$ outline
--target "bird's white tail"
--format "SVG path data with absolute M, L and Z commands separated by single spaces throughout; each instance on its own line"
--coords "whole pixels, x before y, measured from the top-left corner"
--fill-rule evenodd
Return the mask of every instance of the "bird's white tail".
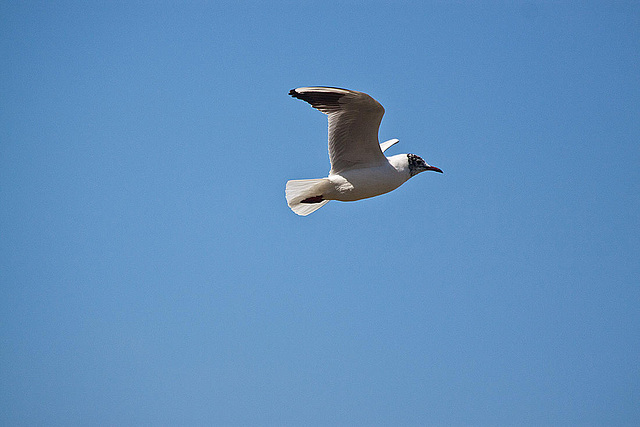
M 330 201 L 321 199 L 322 192 L 321 190 L 322 184 L 326 184 L 326 179 L 321 178 L 319 179 L 293 180 L 287 181 L 285 192 L 288 205 L 296 214 L 303 216 L 309 215 Z

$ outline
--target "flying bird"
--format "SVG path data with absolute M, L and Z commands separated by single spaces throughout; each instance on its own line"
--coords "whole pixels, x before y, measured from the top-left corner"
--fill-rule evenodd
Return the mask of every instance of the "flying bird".
M 419 156 L 412 154 L 402 154 L 386 157 L 383 152 L 400 141 L 395 138 L 379 144 L 378 130 L 385 111 L 381 104 L 365 93 L 333 87 L 303 87 L 290 90 L 289 95 L 307 102 L 314 108 L 328 115 L 328 145 L 331 168 L 327 177 L 315 179 L 291 180 L 286 183 L 285 195 L 289 207 L 298 215 L 305 216 L 310 214 L 323 206 L 331 200 L 346 201 L 354 201 L 374 197 L 392 191 L 420 172 L 431 171 L 442 173 L 441 169 L 428 164 Z

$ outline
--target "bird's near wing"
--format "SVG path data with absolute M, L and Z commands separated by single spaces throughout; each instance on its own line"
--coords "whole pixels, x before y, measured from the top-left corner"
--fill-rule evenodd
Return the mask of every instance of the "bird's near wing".
M 328 115 L 329 151 L 331 166 L 331 173 L 338 173 L 351 169 L 376 166 L 387 161 L 381 150 L 378 140 L 378 130 L 385 110 L 375 99 L 364 93 L 344 89 L 327 87 L 303 87 L 290 90 L 289 95 L 307 102 L 320 111 Z

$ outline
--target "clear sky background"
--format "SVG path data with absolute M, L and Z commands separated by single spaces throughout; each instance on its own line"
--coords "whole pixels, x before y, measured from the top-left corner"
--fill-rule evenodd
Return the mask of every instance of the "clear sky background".
M 76 2 L 1 2 L 0 12 L 0 425 L 434 425 L 640 425 L 640 2 L 492 2 Z M 291 88 L 312 85 L 338 86 L 368 92 L 386 107 L 379 139 L 401 139 L 387 154 L 416 153 L 445 173 L 423 173 L 388 195 L 353 203 L 332 202 L 307 218 L 294 215 L 285 204 L 285 181 L 327 174 L 326 116 L 286 94 Z

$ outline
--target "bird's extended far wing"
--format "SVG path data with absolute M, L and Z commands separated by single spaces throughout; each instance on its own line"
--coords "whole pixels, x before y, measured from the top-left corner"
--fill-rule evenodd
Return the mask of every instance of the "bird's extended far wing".
M 328 87 L 302 87 L 290 90 L 289 95 L 307 102 L 320 111 L 328 115 L 329 153 L 331 165 L 331 173 L 339 173 L 346 170 L 359 168 L 376 166 L 387 161 L 378 142 L 378 131 L 385 109 L 374 99 L 365 93 L 344 89 Z

